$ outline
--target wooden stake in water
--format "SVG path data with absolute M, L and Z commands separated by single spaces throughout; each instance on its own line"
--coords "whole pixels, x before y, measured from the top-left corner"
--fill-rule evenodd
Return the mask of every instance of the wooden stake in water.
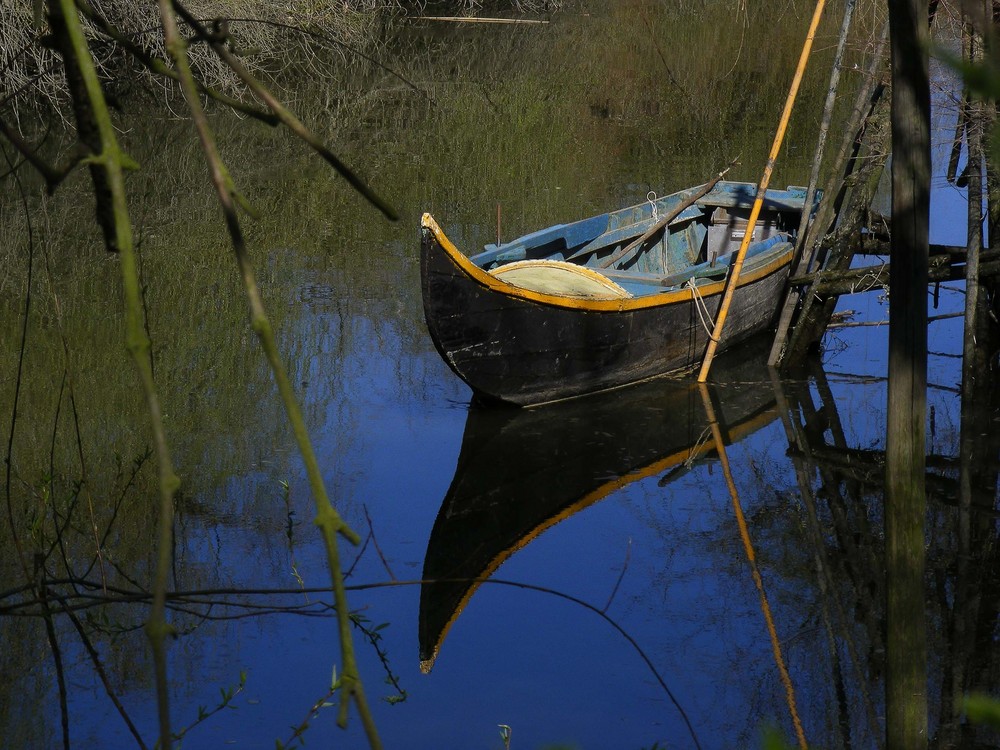
M 818 0 L 779 124 L 762 177 L 758 185 L 757 192 L 748 221 L 749 230 L 745 233 L 732 268 L 698 377 L 698 382 L 705 382 L 721 336 L 750 242 L 753 234 L 752 230 L 760 213 L 762 203 L 785 133 L 811 51 L 812 45 L 825 5 L 825 0 Z
M 917 750 L 928 747 L 927 645 L 925 592 L 926 440 L 928 235 L 931 171 L 927 4 L 918 0 L 889 0 L 892 71 L 892 219 L 890 279 L 885 518 L 886 580 L 886 750 Z
M 840 78 L 841 66 L 855 6 L 855 0 L 848 0 L 846 5 L 836 52 L 830 78 L 829 86 L 809 183 L 800 223 L 797 234 L 793 265 L 793 274 L 808 272 L 811 255 L 805 246 L 805 242 L 814 202 L 827 136 L 832 120 Z M 769 365 L 774 366 L 779 362 L 793 314 L 798 305 L 800 296 L 797 290 L 793 288 L 788 290 L 780 316 L 777 329 L 768 360 Z

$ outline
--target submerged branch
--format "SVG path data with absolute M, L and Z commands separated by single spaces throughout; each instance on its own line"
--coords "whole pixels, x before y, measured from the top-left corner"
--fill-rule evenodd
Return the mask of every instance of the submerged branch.
M 78 149 L 68 158 L 66 163 L 59 167 L 54 167 L 38 156 L 37 149 L 28 144 L 13 127 L 8 124 L 4 119 L 0 117 L 0 132 L 15 148 L 36 170 L 42 176 L 46 183 L 47 190 L 51 194 L 56 188 L 84 158 L 85 153 Z
M 31 308 L 34 259 L 34 232 L 23 184 L 6 149 L 2 149 L 6 161 L 10 166 L 21 195 L 22 208 L 25 212 L 28 238 L 26 285 L 14 388 L 5 456 L 4 455 L 5 475 L 4 480 L 7 517 L 12 541 L 23 576 L 26 583 L 31 580 L 24 549 L 17 531 L 13 505 L 12 482 L 13 453 L 23 375 Z
M 609 625 L 632 647 L 651 673 L 683 720 L 695 747 L 701 748 L 697 733 L 680 701 L 636 639 L 620 624 L 601 608 L 573 595 L 535 584 L 494 578 L 438 578 L 432 579 L 397 580 L 343 586 L 344 591 L 368 591 L 380 589 L 443 583 L 467 583 L 496 585 L 550 595 L 592 612 Z M 219 599 L 225 596 L 262 596 L 279 597 L 331 593 L 331 587 L 252 588 L 221 588 L 175 591 L 167 595 L 167 602 L 242 608 L 252 608 L 256 606 L 246 602 Z M 127 603 L 137 604 L 151 601 L 151 594 L 108 585 L 109 595 L 70 595 L 62 602 L 63 608 L 76 611 L 82 608 Z M 316 609 L 334 610 L 338 618 L 343 610 L 339 610 L 335 597 L 334 603 L 315 601 L 305 605 L 272 606 L 255 612 L 254 616 L 266 614 L 323 615 Z M 37 617 L 39 612 L 14 612 L 26 606 L 37 606 L 37 602 L 24 601 L 18 605 L 0 607 L 0 615 L 16 614 Z M 49 586 L 74 584 L 82 588 L 101 589 L 100 585 L 94 582 L 66 579 L 49 579 Z M 24 588 L 0 593 L 0 600 L 25 592 Z M 82 605 L 74 605 L 73 599 L 82 600 Z M 302 611 L 302 607 L 311 607 L 309 611 Z M 351 621 L 350 615 L 344 619 Z

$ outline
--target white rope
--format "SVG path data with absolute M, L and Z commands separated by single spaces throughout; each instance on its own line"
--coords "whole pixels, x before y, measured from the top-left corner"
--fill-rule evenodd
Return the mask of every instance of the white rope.
M 712 429 L 711 425 L 706 426 L 690 451 L 688 456 L 683 463 L 684 467 L 689 469 L 701 454 L 703 446 L 708 440 L 711 435 Z
M 882 280 L 882 275 L 886 265 L 883 262 L 874 273 L 870 271 L 865 274 L 861 279 L 851 284 L 850 291 L 851 294 L 867 292 L 879 286 L 885 289 L 887 285 Z
M 658 213 L 658 208 L 656 202 L 657 196 L 655 192 L 651 190 L 647 193 L 646 200 L 651 204 L 652 218 L 654 223 L 659 220 Z
M 690 288 L 695 306 L 702 324 L 709 338 L 714 340 L 713 333 L 713 328 L 710 324 L 712 319 L 706 304 L 697 286 L 695 278 L 691 276 L 688 280 L 685 285 Z

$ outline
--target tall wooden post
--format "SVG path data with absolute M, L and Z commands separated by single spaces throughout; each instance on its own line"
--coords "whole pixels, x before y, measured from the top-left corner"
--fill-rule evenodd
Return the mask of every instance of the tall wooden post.
M 928 228 L 930 180 L 930 103 L 927 52 L 929 39 L 927 0 L 889 0 L 892 71 L 892 206 L 886 492 L 887 640 L 886 708 L 887 750 L 914 750 L 927 747 L 927 646 L 924 598 L 925 471 L 927 348 Z

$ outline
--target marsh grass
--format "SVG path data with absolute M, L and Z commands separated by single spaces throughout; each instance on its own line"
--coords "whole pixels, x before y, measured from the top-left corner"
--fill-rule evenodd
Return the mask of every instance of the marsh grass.
M 232 50 L 255 75 L 274 81 L 307 73 L 326 80 L 338 80 L 342 71 L 379 56 L 386 42 L 386 31 L 392 19 L 422 12 L 427 3 L 402 0 L 342 0 L 334 3 L 309 0 L 263 3 L 252 0 L 193 0 L 186 5 L 194 16 L 210 24 L 215 18 L 225 22 Z M 0 18 L 0 112 L 16 101 L 15 116 L 34 104 L 59 114 L 69 99 L 58 56 L 45 43 L 45 20 L 36 16 L 34 0 L 10 0 Z M 125 47 L 91 19 L 82 21 L 102 80 L 115 101 L 142 91 L 173 102 L 178 94 L 174 81 L 146 70 Z M 156 4 L 113 0 L 91 0 L 88 7 L 137 48 L 154 60 L 167 60 Z M 252 100 L 235 74 L 204 44 L 193 44 L 190 49 L 191 66 L 200 82 L 237 98 Z M 491 9 L 518 14 L 552 13 L 562 5 L 562 0 L 510 0 L 485 4 L 476 0 L 450 0 L 439 5 L 448 12 L 471 13 Z
M 195 16 L 202 19 L 228 18 L 234 48 L 254 72 L 275 74 L 295 60 L 301 62 L 320 52 L 342 56 L 348 46 L 369 47 L 377 43 L 385 16 L 400 13 L 403 7 L 395 0 L 352 0 L 327 4 L 312 0 L 291 0 L 287 3 L 260 3 L 249 0 L 195 0 L 187 5 Z M 18 97 L 57 105 L 66 101 L 67 93 L 57 55 L 42 43 L 44 28 L 34 16 L 33 0 L 13 0 L 0 18 L 0 94 L 0 103 Z M 148 55 L 161 60 L 167 60 L 156 3 L 137 3 L 124 0 L 93 0 L 89 7 Z M 137 77 L 140 67 L 124 49 L 91 21 L 83 21 L 99 71 L 117 95 L 124 80 L 130 88 L 137 84 L 155 93 L 177 94 L 172 81 L 148 73 Z M 203 43 L 192 47 L 192 64 L 202 82 L 230 93 L 243 93 L 239 80 Z

